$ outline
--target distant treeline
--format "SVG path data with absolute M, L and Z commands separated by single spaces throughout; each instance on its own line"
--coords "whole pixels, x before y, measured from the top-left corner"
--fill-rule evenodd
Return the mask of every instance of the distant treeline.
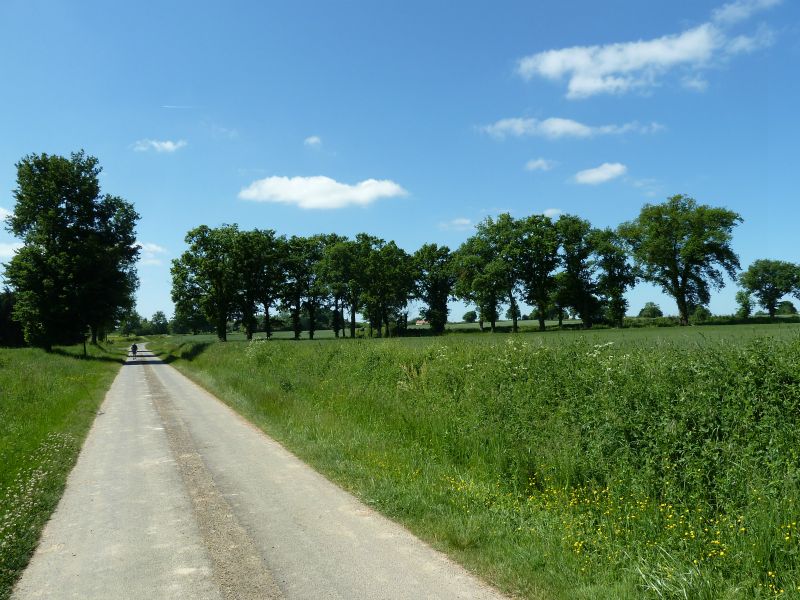
M 696 312 L 706 312 L 711 290 L 724 287 L 724 273 L 735 278 L 740 265 L 731 247 L 732 230 L 743 219 L 734 212 L 701 204 L 680 194 L 661 204 L 645 205 L 637 218 L 616 228 L 598 229 L 575 215 L 562 215 L 556 219 L 537 214 L 517 219 L 506 213 L 479 223 L 474 234 L 456 250 L 428 243 L 411 255 L 394 243 L 362 232 L 351 239 L 335 234 L 285 237 L 270 229 L 242 231 L 237 225 L 201 226 L 187 232 L 188 249 L 172 265 L 172 297 L 175 304 L 175 323 L 197 331 L 210 322 L 223 341 L 230 321 L 240 322 L 249 339 L 261 324 L 269 337 L 275 324 L 270 311 L 280 310 L 289 316 L 296 338 L 306 329 L 312 339 L 324 311 L 326 324 L 339 337 L 349 328 L 351 338 L 356 336 L 356 314 L 363 315 L 373 336 L 402 335 L 408 328 L 408 304 L 413 299 L 423 303 L 422 315 L 435 334 L 443 332 L 448 319 L 448 300 L 460 299 L 476 307 L 479 326 L 494 329 L 504 305 L 515 332 L 522 302 L 534 308 L 530 316 L 544 330 L 546 317 L 561 320 L 570 313 L 587 328 L 599 323 L 623 327 L 628 304 L 623 294 L 641 279 L 656 284 L 677 302 L 679 323 L 685 326 Z M 750 316 L 750 293 L 774 317 L 776 304 L 784 294 L 798 293 L 798 267 L 788 262 L 759 260 L 741 277 L 740 317 Z

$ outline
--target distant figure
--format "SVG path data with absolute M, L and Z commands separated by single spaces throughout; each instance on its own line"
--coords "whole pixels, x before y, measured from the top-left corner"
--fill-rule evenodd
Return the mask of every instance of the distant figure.
M 134 343 L 131 347 L 131 352 L 133 359 L 136 359 L 136 357 L 138 349 L 137 345 Z

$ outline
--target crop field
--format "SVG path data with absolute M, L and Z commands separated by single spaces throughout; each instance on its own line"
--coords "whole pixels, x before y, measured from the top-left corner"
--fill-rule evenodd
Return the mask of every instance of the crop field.
M 160 339 L 150 346 L 325 474 L 504 590 L 531 598 L 762 598 L 800 596 L 800 370 L 800 325 L 781 325 L 547 332 L 515 335 L 451 335 L 447 337 L 300 342 L 267 341 L 216 343 L 192 336 Z
M 0 599 L 8 598 L 14 582 L 25 566 L 37 543 L 40 531 L 58 503 L 68 474 L 74 464 L 84 439 L 106 392 L 120 365 L 121 352 L 110 348 L 90 347 L 89 359 L 81 359 L 82 348 L 77 347 L 57 348 L 51 355 L 36 349 L 0 349 L 0 478 Z

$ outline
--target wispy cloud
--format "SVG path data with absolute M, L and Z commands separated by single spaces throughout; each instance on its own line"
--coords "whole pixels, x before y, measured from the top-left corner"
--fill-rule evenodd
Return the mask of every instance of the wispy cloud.
M 590 185 L 595 185 L 603 183 L 624 175 L 627 171 L 627 167 L 621 163 L 605 163 L 595 168 L 583 170 L 575 174 L 574 181 L 579 184 Z
M 324 176 L 302 177 L 291 177 L 273 176 L 255 181 L 247 187 L 241 190 L 238 197 L 244 200 L 279 203 L 294 205 L 304 209 L 334 209 L 352 206 L 366 206 L 379 199 L 406 196 L 408 192 L 398 184 L 390 180 L 367 179 L 354 185 L 346 184 Z
M 168 252 L 165 248 L 155 243 L 138 241 L 134 244 L 140 247 L 141 251 L 140 258 L 141 265 L 146 265 L 159 266 L 163 264 L 163 256 Z
M 732 25 L 744 21 L 748 19 L 757 12 L 771 8 L 780 4 L 783 0 L 738 0 L 725 4 L 712 12 L 712 21 L 724 25 Z
M 632 122 L 621 125 L 608 125 L 592 126 L 570 119 L 554 117 L 541 120 L 533 118 L 506 118 L 482 127 L 482 131 L 498 139 L 504 139 L 508 137 L 542 137 L 550 139 L 571 138 L 587 138 L 599 135 L 618 135 L 628 133 L 652 133 L 664 129 L 663 125 L 654 122 L 644 125 L 637 122 Z
M 517 64 L 517 72 L 525 81 L 538 77 L 555 81 L 567 80 L 567 97 L 571 99 L 585 98 L 598 94 L 620 94 L 657 85 L 661 76 L 673 69 L 680 68 L 692 72 L 711 66 L 715 60 L 764 47 L 772 42 L 772 32 L 763 26 L 753 35 L 730 36 L 725 28 L 750 18 L 754 13 L 776 6 L 782 0 L 736 0 L 715 10 L 710 21 L 685 31 L 648 40 L 588 46 L 577 46 L 540 52 L 520 59 Z
M 0 221 L 3 221 L 13 213 L 9 210 L 3 207 L 0 207 Z
M 18 249 L 22 248 L 23 244 L 19 242 L 8 243 L 4 243 L 0 242 L 0 260 L 11 260 Z
M 187 142 L 184 140 L 173 141 L 167 140 L 142 139 L 137 141 L 133 145 L 134 151 L 143 152 L 153 150 L 159 153 L 172 153 L 182 148 L 187 146 Z
M 558 208 L 549 208 L 542 211 L 543 215 L 553 219 L 559 217 L 564 212 L 560 209 Z
M 318 136 L 315 135 L 307 137 L 304 141 L 304 145 L 314 148 L 320 148 L 322 145 L 322 139 Z
M 475 226 L 471 219 L 460 217 L 451 220 L 439 223 L 439 228 L 444 230 L 461 231 L 466 231 L 471 229 Z
M 525 166 L 525 170 L 530 171 L 547 171 L 551 170 L 556 167 L 558 163 L 555 161 L 542 158 L 538 158 L 536 159 L 532 159 L 527 162 Z

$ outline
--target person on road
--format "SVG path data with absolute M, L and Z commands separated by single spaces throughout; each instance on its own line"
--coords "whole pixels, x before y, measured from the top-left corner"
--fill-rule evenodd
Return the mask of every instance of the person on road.
M 135 343 L 130 347 L 132 357 L 135 359 L 137 354 L 138 348 L 136 344 Z

